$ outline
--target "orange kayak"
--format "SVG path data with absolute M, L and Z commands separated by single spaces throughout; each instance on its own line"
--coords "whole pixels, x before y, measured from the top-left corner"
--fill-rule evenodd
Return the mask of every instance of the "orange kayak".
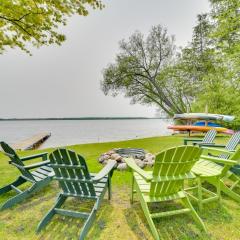
M 171 129 L 175 131 L 191 131 L 202 132 L 206 132 L 212 129 L 215 129 L 216 131 L 222 133 L 220 132 L 225 132 L 229 129 L 222 127 L 218 127 L 202 126 L 185 125 L 171 125 L 173 126 L 168 126 L 168 129 Z

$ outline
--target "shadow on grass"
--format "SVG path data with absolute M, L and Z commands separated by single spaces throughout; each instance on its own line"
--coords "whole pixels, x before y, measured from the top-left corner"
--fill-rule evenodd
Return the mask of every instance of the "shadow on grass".
M 80 234 L 83 226 L 85 222 L 85 219 L 67 217 L 56 214 L 49 223 L 38 235 L 37 239 L 42 240 L 68 240 L 79 239 Z M 111 210 L 107 200 L 103 200 L 99 210 L 97 211 L 97 215 L 95 220 L 92 226 L 85 239 L 88 240 L 99 239 L 103 229 L 105 228 L 106 224 L 105 220 L 107 216 Z M 63 206 L 64 209 L 72 210 L 82 212 L 90 212 L 95 202 L 90 200 L 82 201 L 74 199 L 69 199 Z
M 159 218 L 154 220 L 155 225 L 158 231 L 160 239 L 169 240 L 206 240 L 215 239 L 209 234 L 205 234 L 202 230 L 196 223 L 193 219 L 190 214 L 183 214 L 181 215 L 175 215 L 175 216 Z M 135 202 L 131 207 L 125 210 L 124 214 L 127 222 L 129 226 L 134 233 L 137 239 L 147 240 L 149 239 L 140 226 L 142 223 L 151 235 L 151 231 L 143 212 L 141 206 L 139 202 Z M 208 206 L 202 213 L 198 213 L 205 223 L 208 229 L 208 224 L 226 224 L 232 221 L 232 218 L 228 211 L 224 206 L 220 206 L 219 204 L 213 203 Z M 174 209 L 178 209 L 182 206 L 173 202 L 168 202 L 166 203 L 155 203 L 150 205 L 151 212 L 161 212 Z
M 19 212 L 20 211 L 31 208 L 32 207 L 44 201 L 47 201 L 55 196 L 56 196 L 56 191 L 53 190 L 56 188 L 56 184 L 54 183 L 50 183 L 50 184 L 40 189 L 36 192 L 30 195 L 24 199 L 20 202 L 15 205 L 13 205 L 12 209 L 17 208 Z M 10 191 L 1 195 L 0 200 L 0 206 L 4 204 L 7 201 L 17 195 L 17 193 L 13 190 Z M 24 191 L 32 185 L 28 183 L 26 183 L 19 187 L 20 190 Z

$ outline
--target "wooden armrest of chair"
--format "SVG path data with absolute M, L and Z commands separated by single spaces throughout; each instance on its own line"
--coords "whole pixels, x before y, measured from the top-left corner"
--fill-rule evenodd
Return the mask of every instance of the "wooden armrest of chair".
M 197 143 L 201 148 L 202 146 L 205 147 L 214 147 L 217 145 L 214 143 Z
M 183 138 L 184 145 L 187 145 L 189 141 L 190 142 L 200 142 L 203 140 L 201 139 L 191 139 L 185 138 L 184 140 Z
M 231 155 L 235 153 L 235 150 L 229 151 L 230 150 L 221 149 L 213 147 L 200 147 L 204 150 L 213 151 L 221 153 L 225 153 Z
M 153 177 L 152 178 L 152 174 L 150 174 L 147 172 L 141 169 L 135 162 L 133 158 L 126 158 L 124 159 L 128 166 L 129 167 L 133 170 L 132 171 L 136 172 L 140 175 L 147 181 L 151 181 Z
M 10 164 L 15 166 L 20 169 L 25 170 L 25 166 L 22 166 L 13 162 L 11 162 L 9 161 Z
M 93 181 L 96 182 L 100 181 L 100 180 L 106 176 L 113 170 L 117 163 L 115 160 L 110 160 L 110 162 L 109 160 L 107 164 L 95 177 L 94 175 Z
M 227 165 L 234 165 L 238 162 L 234 160 L 233 160 L 218 158 L 219 157 L 214 157 L 206 155 L 202 155 L 200 159 L 212 161 L 218 163 L 219 163 Z
M 38 168 L 39 167 L 48 165 L 50 162 L 49 160 L 41 162 L 40 162 L 25 166 L 24 165 L 24 169 L 30 170 L 31 169 Z
M 43 152 L 45 153 L 41 153 L 29 156 L 23 157 L 22 156 L 21 160 L 24 161 L 30 160 L 38 158 L 43 158 L 45 161 L 48 154 L 47 152 Z
M 198 145 L 206 147 L 213 147 L 216 148 L 214 147 L 219 148 L 223 148 L 226 146 L 224 144 L 220 144 L 210 143 L 201 143 Z

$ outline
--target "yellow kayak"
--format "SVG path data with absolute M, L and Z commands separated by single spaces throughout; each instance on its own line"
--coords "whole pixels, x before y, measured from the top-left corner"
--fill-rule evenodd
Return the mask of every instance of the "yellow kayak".
M 212 129 L 213 129 L 220 133 L 223 133 L 228 131 L 228 129 L 223 127 L 218 127 L 202 126 L 185 125 L 171 125 L 173 126 L 168 126 L 168 129 L 171 129 L 175 131 L 191 131 L 202 132 L 206 132 Z

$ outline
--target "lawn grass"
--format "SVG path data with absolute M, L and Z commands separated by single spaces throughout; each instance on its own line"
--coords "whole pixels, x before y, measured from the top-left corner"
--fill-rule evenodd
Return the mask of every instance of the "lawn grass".
M 68 218 L 66 217 L 56 216 L 46 229 L 42 231 L 39 235 L 35 235 L 35 230 L 39 222 L 44 215 L 52 206 L 55 200 L 56 195 L 59 191 L 58 186 L 56 182 L 52 182 L 49 186 L 37 193 L 32 197 L 12 208 L 4 211 L 0 213 L 0 240 L 26 240 L 30 239 L 47 240 L 52 240 L 56 239 L 63 240 L 78 239 L 79 233 L 83 224 L 82 220 Z M 128 240 L 153 239 L 139 202 L 135 197 L 134 205 L 130 205 L 129 197 L 130 193 L 130 173 L 115 171 L 113 178 L 113 196 L 112 201 L 104 200 L 99 211 L 95 222 L 86 239 L 87 240 L 114 240 L 121 239 Z M 190 216 L 186 215 L 167 217 L 155 221 L 162 240 L 190 240 L 194 239 L 201 240 L 218 240 L 216 239 L 236 240 L 240 239 L 240 205 L 224 195 L 221 207 L 216 203 L 208 204 L 204 209 L 204 211 L 199 214 L 204 221 L 209 232 L 208 235 L 202 233 Z M 77 145 L 66 147 L 83 155 L 86 159 L 91 172 L 97 172 L 103 167 L 96 161 L 100 154 L 113 148 L 122 147 L 134 147 L 143 148 L 154 154 L 169 147 L 176 146 L 182 144 L 182 136 L 167 136 L 116 142 Z M 0 153 L 0 187 L 15 179 L 18 175 L 18 171 L 8 164 L 8 159 Z M 89 209 L 93 202 L 81 202 L 74 200 L 70 200 L 65 204 L 73 209 L 85 208 Z M 174 204 L 172 203 L 153 205 L 152 207 L 158 210 L 170 207 Z M 0 204 L 11 195 L 7 194 L 0 197 Z M 29 151 L 19 153 L 23 155 L 35 153 L 41 151 Z M 226 137 L 218 137 L 217 142 L 226 142 Z M 50 152 L 54 149 L 46 149 Z

